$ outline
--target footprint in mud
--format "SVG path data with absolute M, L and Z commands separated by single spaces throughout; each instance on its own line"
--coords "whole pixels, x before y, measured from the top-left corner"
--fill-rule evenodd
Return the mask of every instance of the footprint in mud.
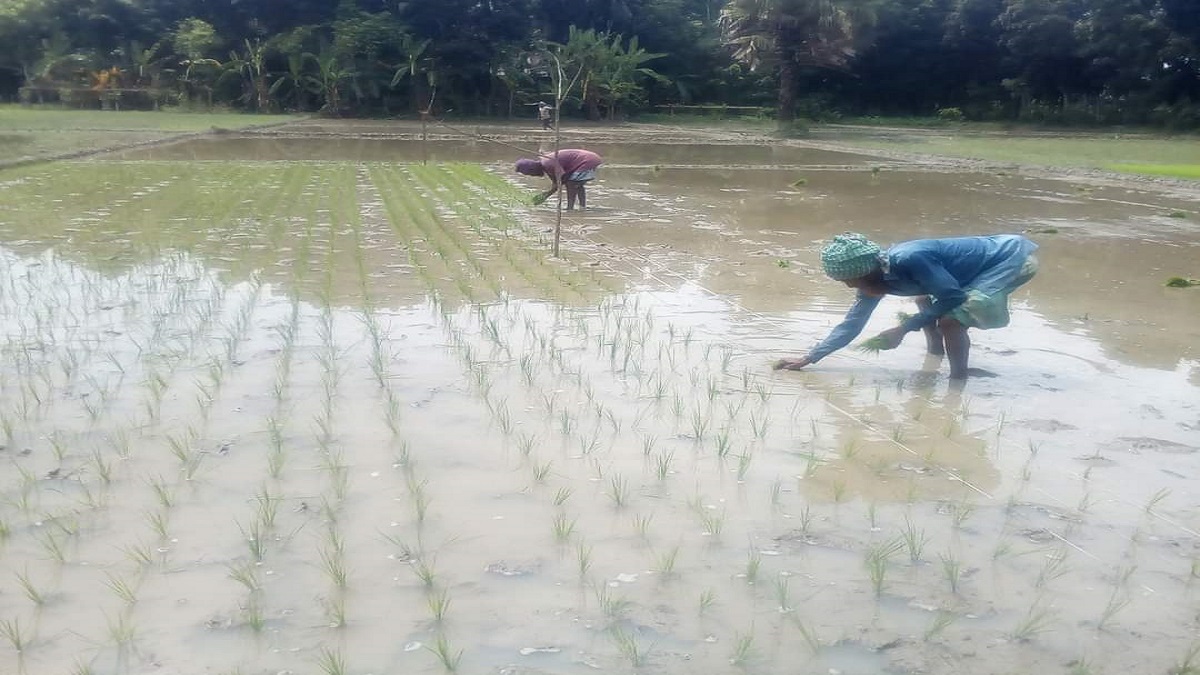
M 1114 466 L 1118 464 L 1117 462 L 1102 455 L 1097 453 L 1098 454 L 1080 456 L 1074 457 L 1075 460 L 1089 465 L 1095 467 L 1101 467 Z
M 488 564 L 485 568 L 485 572 L 492 574 L 509 577 L 522 576 L 528 576 L 537 573 L 540 567 L 540 562 L 526 563 L 512 563 L 505 561 L 498 561 Z
M 1075 430 L 1079 427 L 1052 419 L 1035 419 L 1019 422 L 1018 424 L 1034 431 L 1049 433 L 1061 431 Z
M 1136 454 L 1140 454 L 1144 452 L 1156 452 L 1170 454 L 1193 454 L 1200 451 L 1200 448 L 1176 442 L 1160 439 L 1145 437 L 1121 437 L 1101 445 L 1101 449 L 1119 452 L 1126 452 Z

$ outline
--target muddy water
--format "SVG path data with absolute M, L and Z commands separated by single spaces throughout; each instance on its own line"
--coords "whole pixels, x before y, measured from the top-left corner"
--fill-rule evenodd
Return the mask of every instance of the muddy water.
M 97 672 L 316 672 L 342 658 L 349 672 L 440 672 L 438 638 L 461 672 L 1009 673 L 1065 671 L 1074 659 L 1106 672 L 1164 672 L 1184 657 L 1194 637 L 1200 455 L 1200 294 L 1161 283 L 1194 267 L 1200 238 L 1192 221 L 1167 215 L 1196 206 L 1146 193 L 979 174 L 934 174 L 787 152 L 700 147 L 661 160 L 635 147 L 588 192 L 593 210 L 566 218 L 565 261 L 542 257 L 551 211 L 514 207 L 512 222 L 493 218 L 504 191 L 453 192 L 453 175 L 386 164 L 155 161 L 59 165 L 5 178 L 0 208 L 4 460 L 0 613 L 29 643 L 4 657 L 27 672 L 63 672 L 82 662 Z M 1043 272 L 1015 297 L 1012 327 L 976 334 L 973 364 L 998 374 L 953 390 L 914 340 L 881 357 L 843 351 L 804 373 L 772 373 L 772 359 L 802 351 L 835 324 L 850 298 L 813 268 L 820 239 L 853 228 L 888 242 L 907 237 L 1054 227 L 1058 233 L 1037 235 Z M 885 328 L 906 303 L 885 301 L 870 328 Z

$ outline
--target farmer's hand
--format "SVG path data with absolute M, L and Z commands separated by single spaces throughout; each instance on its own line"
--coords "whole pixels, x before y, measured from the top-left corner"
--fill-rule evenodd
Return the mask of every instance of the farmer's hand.
M 882 350 L 889 350 L 897 348 L 901 343 L 908 332 L 901 326 L 900 326 L 881 332 L 876 338 Z
M 782 359 L 776 362 L 773 366 L 773 370 L 799 370 L 811 364 L 812 362 L 807 356 L 799 359 Z

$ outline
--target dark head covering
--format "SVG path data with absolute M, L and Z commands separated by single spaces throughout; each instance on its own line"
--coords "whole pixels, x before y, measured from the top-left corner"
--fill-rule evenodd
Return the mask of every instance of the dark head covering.
M 542 165 L 539 161 L 532 159 L 525 158 L 517 160 L 515 168 L 517 172 L 525 175 L 536 176 L 544 175 L 544 169 Z

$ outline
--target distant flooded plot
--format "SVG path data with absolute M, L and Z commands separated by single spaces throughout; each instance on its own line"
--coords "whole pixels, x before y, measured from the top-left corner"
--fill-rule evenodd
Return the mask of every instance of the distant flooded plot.
M 284 161 L 449 162 L 509 163 L 524 154 L 520 148 L 527 143 L 495 143 L 480 139 L 465 143 L 461 140 L 419 140 L 388 138 L 357 138 L 241 136 L 222 135 L 121 153 L 118 158 L 129 160 L 193 160 L 204 161 L 225 160 Z M 587 148 L 602 155 L 608 163 L 663 165 L 676 164 L 699 165 L 792 165 L 865 164 L 868 158 L 862 155 L 796 147 L 760 144 L 736 144 L 702 145 L 671 143 L 614 144 L 601 142 L 588 144 Z M 527 144 L 525 155 L 553 151 L 553 138 Z
M 12 469 L 0 475 L 0 646 L 25 672 L 364 672 L 921 673 L 1059 672 L 1072 661 L 1120 672 L 1166 672 L 1193 654 L 1195 582 L 1200 576 L 1200 439 L 1200 292 L 1162 287 L 1165 277 L 1195 262 L 1200 234 L 1169 212 L 1190 206 L 1155 195 L 990 174 L 913 172 L 803 147 L 611 145 L 587 211 L 565 214 L 563 258 L 548 255 L 555 210 L 527 203 L 543 182 L 464 162 L 507 163 L 515 153 L 489 144 L 437 142 L 422 166 L 420 142 L 223 138 L 122 154 L 122 159 L 49 165 L 0 175 L 0 458 Z M 881 356 L 841 353 L 802 373 L 773 373 L 773 359 L 802 352 L 837 322 L 852 298 L 814 268 L 820 240 L 850 228 L 883 240 L 1039 228 L 1043 273 L 1016 299 L 1012 327 L 976 335 L 977 364 L 996 374 L 955 391 L 913 340 Z M 888 299 L 870 326 L 884 328 L 909 305 Z

